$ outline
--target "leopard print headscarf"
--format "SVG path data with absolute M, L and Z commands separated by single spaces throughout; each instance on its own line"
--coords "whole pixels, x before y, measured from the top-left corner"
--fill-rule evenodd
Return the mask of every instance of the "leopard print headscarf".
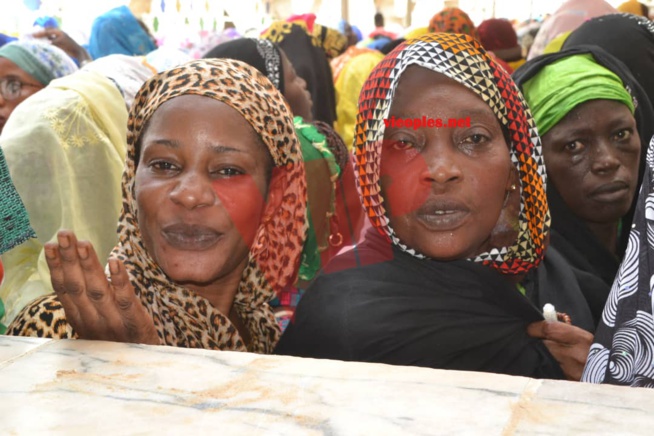
M 306 184 L 301 152 L 294 130 L 293 118 L 282 96 L 268 79 L 253 67 L 239 61 L 224 59 L 204 59 L 191 62 L 153 77 L 145 83 L 137 95 L 128 120 L 128 156 L 122 182 L 123 206 L 118 226 L 119 242 L 112 253 L 124 262 L 136 291 L 152 316 L 159 335 L 164 344 L 175 346 L 270 353 L 278 340 L 280 331 L 268 303 L 276 293 L 294 282 L 306 232 Z M 235 311 L 244 322 L 252 340 L 248 347 L 228 318 L 205 299 L 185 288 L 171 282 L 147 252 L 143 244 L 138 224 L 135 196 L 136 145 L 146 124 L 158 107 L 172 98 L 188 94 L 205 96 L 224 102 L 237 111 L 249 122 L 268 148 L 277 170 L 282 170 L 287 182 L 282 205 L 275 213 L 272 219 L 262 223 L 257 231 L 255 246 L 265 244 L 266 250 L 251 250 L 234 302 Z

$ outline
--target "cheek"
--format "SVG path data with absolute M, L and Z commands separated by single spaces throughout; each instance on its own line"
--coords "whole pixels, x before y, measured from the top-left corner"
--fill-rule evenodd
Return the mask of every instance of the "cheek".
M 230 219 L 243 241 L 249 246 L 252 244 L 258 228 L 260 224 L 265 204 L 265 200 L 263 196 L 263 184 L 259 183 L 250 175 L 243 175 L 241 176 L 218 180 L 212 183 L 213 188 L 230 218 Z
M 400 217 L 411 213 L 421 207 L 429 196 L 431 185 L 427 183 L 420 183 L 420 177 L 427 169 L 427 164 L 423 157 L 418 154 L 412 156 L 408 153 L 385 151 L 382 156 L 381 173 L 381 185 L 389 218 Z

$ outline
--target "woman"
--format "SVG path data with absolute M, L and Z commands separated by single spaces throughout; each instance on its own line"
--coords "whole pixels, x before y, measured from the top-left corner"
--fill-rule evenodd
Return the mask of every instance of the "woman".
M 307 175 L 308 205 L 307 213 L 309 225 L 300 267 L 298 288 L 290 288 L 279 295 L 279 301 L 274 302 L 282 327 L 286 326 L 303 290 L 321 268 L 342 248 L 353 243 L 358 236 L 363 217 L 346 148 L 339 136 L 325 123 L 318 122 L 310 123 L 312 103 L 303 79 L 297 76 L 284 51 L 267 39 L 242 38 L 219 45 L 206 54 L 207 58 L 230 58 L 246 62 L 267 76 L 288 102 L 291 112 L 295 115 L 294 124 L 299 139 Z
M 47 244 L 47 257 L 57 295 L 46 296 L 28 306 L 9 327 L 9 334 L 100 339 L 189 347 L 270 353 L 281 333 L 268 303 L 278 291 L 295 281 L 306 228 L 306 189 L 303 166 L 291 115 L 283 99 L 271 82 L 255 69 L 236 60 L 197 60 L 153 77 L 144 84 L 131 111 L 128 126 L 128 152 L 123 181 L 123 207 L 118 227 L 119 241 L 108 263 L 109 283 L 90 243 L 77 241 L 71 232 L 59 232 L 58 244 Z M 51 316 L 52 322 L 44 323 L 43 314 Z
M 0 254 L 4 253 L 14 247 L 35 236 L 34 230 L 31 228 L 27 212 L 12 182 L 1 147 L 0 150 L 0 224 Z M 5 273 L 3 265 L 0 259 L 0 285 L 3 283 Z M 2 298 L 0 301 L 0 319 L 4 318 L 5 310 Z M 0 334 L 4 334 L 6 330 L 6 326 L 0 322 Z
M 479 35 L 479 39 L 486 50 L 491 51 L 500 59 L 506 62 L 510 66 L 512 72 L 525 62 L 522 56 L 522 49 L 518 42 L 517 34 L 510 21 L 503 19 L 492 18 L 485 20 L 478 26 L 477 31 Z
M 544 327 L 540 310 L 521 294 L 516 284 L 542 261 L 550 222 L 544 190 L 544 174 L 539 141 L 528 108 L 508 75 L 493 61 L 476 40 L 468 36 L 444 33 L 427 35 L 400 45 L 373 70 L 361 93 L 356 136 L 356 172 L 363 204 L 374 227 L 367 240 L 354 252 L 337 256 L 309 289 L 276 350 L 280 354 L 465 370 L 486 371 L 535 377 L 562 378 L 569 373 L 569 362 L 559 347 L 560 337 L 553 341 L 552 330 L 580 333 L 580 329 L 560 323 Z M 419 119 L 424 116 L 433 120 L 454 118 L 471 121 L 456 128 L 386 126 L 393 119 Z M 528 324 L 531 334 L 544 333 L 548 340 L 541 341 L 527 334 Z
M 20 103 L 46 86 L 53 80 L 73 73 L 78 69 L 74 62 L 65 52 L 54 46 L 35 40 L 20 40 L 6 44 L 0 48 L 0 105 L 0 133 L 2 132 L 9 117 L 14 110 Z
M 540 57 L 523 65 L 514 75 L 517 84 L 521 87 L 534 115 L 543 143 L 544 156 L 549 178 L 547 193 L 553 220 L 551 244 L 574 270 L 592 313 L 595 324 L 598 323 L 626 245 L 626 239 L 635 191 L 639 185 L 639 167 L 645 147 L 641 142 L 652 136 L 648 128 L 654 116 L 647 97 L 624 65 L 597 47 L 580 47 Z
M 311 119 L 324 122 L 332 126 L 336 117 L 336 106 L 334 86 L 328 58 L 320 40 L 311 33 L 303 22 L 290 23 L 277 21 L 262 33 L 261 37 L 275 43 L 284 51 L 297 73 L 305 82 L 313 103 L 312 115 Z
M 651 236 L 654 200 L 654 139 L 649 144 L 646 162 L 647 166 L 643 183 L 638 196 L 638 202 L 633 224 L 630 231 L 629 244 L 617 277 L 610 294 L 588 357 L 588 361 L 583 374 L 582 381 L 594 383 L 605 383 L 654 388 L 654 317 L 652 316 L 654 304 L 650 282 L 654 269 L 653 246 Z
M 0 296 L 5 302 L 7 311 L 3 321 L 8 324 L 27 303 L 38 297 L 53 292 L 43 246 L 56 238 L 57 231 L 62 228 L 70 229 L 80 237 L 92 241 L 100 256 L 107 257 L 117 241 L 115 227 L 121 207 L 120 181 L 125 160 L 128 110 L 143 82 L 153 75 L 153 71 L 139 58 L 122 55 L 112 55 L 88 64 L 80 71 L 52 82 L 44 89 L 19 105 L 10 118 L 0 138 L 0 146 L 3 150 L 16 187 L 24 201 L 37 236 L 2 255 L 5 266 L 11 273 L 0 288 Z

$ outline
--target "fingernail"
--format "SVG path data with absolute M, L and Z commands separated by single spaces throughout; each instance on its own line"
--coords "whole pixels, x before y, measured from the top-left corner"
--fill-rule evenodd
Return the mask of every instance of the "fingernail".
M 44 247 L 45 257 L 51 260 L 52 260 L 56 258 L 55 250 L 51 247 Z
M 109 267 L 111 274 L 116 275 L 119 273 L 119 267 L 117 261 L 118 260 L 111 258 L 113 259 L 109 259 L 108 264 L 109 262 Z
M 84 260 L 88 258 L 88 248 L 84 246 L 78 246 L 77 248 L 78 256 L 82 259 Z
M 70 245 L 70 241 L 68 236 L 66 235 L 58 235 L 58 239 L 59 245 L 63 248 L 68 248 Z

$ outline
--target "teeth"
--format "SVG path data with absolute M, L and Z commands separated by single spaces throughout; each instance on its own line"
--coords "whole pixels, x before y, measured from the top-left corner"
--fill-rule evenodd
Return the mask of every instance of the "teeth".
M 448 213 L 450 213 L 450 211 L 440 210 L 436 210 L 435 213 L 437 215 L 444 215 Z

